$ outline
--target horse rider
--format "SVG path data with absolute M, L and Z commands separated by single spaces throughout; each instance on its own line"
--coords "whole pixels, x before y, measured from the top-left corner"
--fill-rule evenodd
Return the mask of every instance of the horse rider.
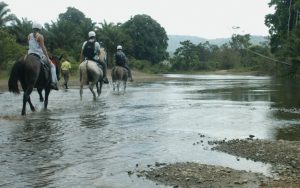
M 123 51 L 122 50 L 122 46 L 120 45 L 117 46 L 117 51 L 115 55 L 115 59 L 116 65 L 123 67 L 126 69 L 127 69 L 128 73 L 128 76 L 130 80 L 128 80 L 132 82 L 133 80 L 130 68 L 129 69 L 127 58 Z
M 64 78 L 64 83 L 65 89 L 68 89 L 68 84 L 70 72 L 71 67 L 71 63 L 66 59 L 64 57 L 64 61 L 62 62 L 61 69 L 62 74 Z
M 109 83 L 107 77 L 107 67 L 106 63 L 101 61 L 99 57 L 100 53 L 100 45 L 96 40 L 96 34 L 94 31 L 90 31 L 88 34 L 89 39 L 83 43 L 81 51 L 80 60 L 82 63 L 83 59 L 87 60 L 91 60 L 96 62 L 97 64 L 102 66 L 103 70 L 103 82 L 107 84 Z
M 57 81 L 58 83 L 56 72 L 56 68 L 55 66 L 49 58 L 44 42 L 44 38 L 42 34 L 40 32 L 43 26 L 38 23 L 33 23 L 32 26 L 33 32 L 28 35 L 28 43 L 29 45 L 28 54 L 32 54 L 40 58 L 45 65 L 47 65 L 50 69 L 50 75 L 51 73 L 50 80 L 50 85 L 51 89 L 53 89 L 58 90 Z

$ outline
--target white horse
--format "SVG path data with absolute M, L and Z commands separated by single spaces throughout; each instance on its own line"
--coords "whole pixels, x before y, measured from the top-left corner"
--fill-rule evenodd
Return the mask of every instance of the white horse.
M 100 96 L 102 88 L 103 82 L 103 72 L 101 68 L 99 67 L 95 61 L 88 60 L 84 60 L 79 66 L 80 74 L 80 97 L 82 101 L 83 87 L 85 85 L 89 85 L 89 88 L 93 95 L 94 100 L 96 100 L 96 94 L 93 89 L 96 84 L 97 89 L 97 93 L 99 97 Z

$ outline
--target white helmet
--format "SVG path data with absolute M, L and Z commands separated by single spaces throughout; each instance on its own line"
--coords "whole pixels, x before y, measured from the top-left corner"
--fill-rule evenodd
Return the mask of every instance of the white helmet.
M 117 50 L 122 50 L 122 46 L 120 45 L 118 45 L 117 48 Z
M 32 25 L 32 29 L 37 29 L 41 30 L 42 29 L 42 25 L 38 23 L 34 22 Z
M 91 31 L 88 33 L 89 39 L 91 37 L 95 37 L 96 35 L 97 34 L 93 31 Z

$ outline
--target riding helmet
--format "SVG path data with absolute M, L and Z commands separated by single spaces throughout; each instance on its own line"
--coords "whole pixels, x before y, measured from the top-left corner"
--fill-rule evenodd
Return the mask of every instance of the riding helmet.
M 34 22 L 32 25 L 32 29 L 37 29 L 41 30 L 42 29 L 42 25 L 38 23 Z
M 93 31 L 91 31 L 88 33 L 89 39 L 91 37 L 95 37 L 96 35 L 97 34 Z
M 117 50 L 122 50 L 122 46 L 120 45 L 118 45 L 117 48 Z

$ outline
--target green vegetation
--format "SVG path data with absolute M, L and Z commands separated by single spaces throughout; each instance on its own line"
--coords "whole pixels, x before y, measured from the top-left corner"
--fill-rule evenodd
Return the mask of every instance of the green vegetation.
M 236 70 L 257 71 L 265 73 L 278 73 L 282 75 L 297 75 L 300 62 L 299 52 L 300 50 L 300 24 L 298 24 L 300 13 L 300 0 L 271 0 L 269 6 L 275 6 L 275 13 L 266 16 L 266 24 L 270 29 L 270 38 L 261 43 L 253 42 L 252 37 L 248 34 L 243 35 L 233 34 L 230 40 L 225 42 L 221 45 L 203 41 L 195 44 L 189 40 L 181 41 L 179 46 L 172 55 L 167 52 L 168 44 L 168 37 L 164 28 L 148 15 L 136 15 L 132 17 L 124 23 L 111 23 L 104 21 L 101 23 L 95 22 L 86 16 L 79 10 L 73 7 L 68 7 L 66 12 L 59 14 L 57 22 L 46 23 L 42 32 L 45 38 L 45 42 L 50 54 L 58 55 L 63 54 L 72 64 L 73 72 L 78 70 L 80 52 L 83 41 L 87 40 L 87 35 L 90 30 L 96 31 L 97 35 L 97 40 L 102 42 L 108 53 L 108 66 L 112 67 L 114 64 L 113 56 L 116 51 L 116 45 L 122 45 L 127 56 L 131 67 L 149 73 L 184 72 L 197 72 L 223 70 Z M 26 54 L 27 44 L 27 37 L 31 30 L 32 21 L 22 18 L 22 21 L 11 14 L 6 3 L 0 1 L 0 71 L 9 70 L 14 61 Z

